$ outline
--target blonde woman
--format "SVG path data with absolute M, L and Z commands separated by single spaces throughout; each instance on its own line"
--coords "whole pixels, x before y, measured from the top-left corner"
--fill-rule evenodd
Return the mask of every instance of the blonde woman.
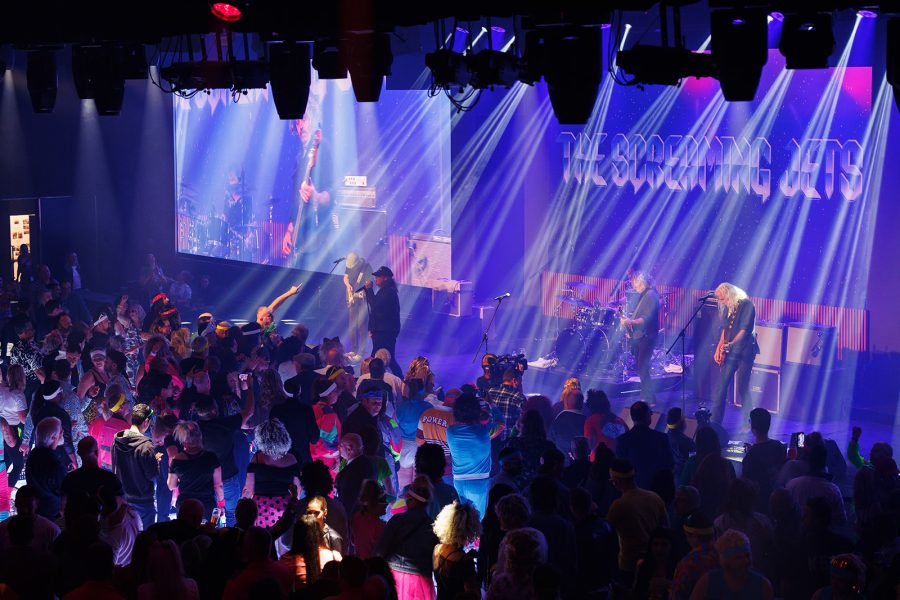
M 19 450 L 21 443 L 20 426 L 24 427 L 27 416 L 27 406 L 24 393 L 25 385 L 25 372 L 21 365 L 15 364 L 8 368 L 5 382 L 0 383 L 0 415 L 11 428 L 13 445 L 5 444 L 5 458 L 8 464 L 12 464 L 13 468 L 9 475 L 9 480 L 14 485 L 18 480 L 24 465 L 24 451 Z
M 462 595 L 478 592 L 479 586 L 476 575 L 475 562 L 476 550 L 465 551 L 465 547 L 477 538 L 481 532 L 481 525 L 477 509 L 468 501 L 455 501 L 441 509 L 432 527 L 440 542 L 434 549 L 433 565 L 437 588 L 437 600 L 452 600 Z
M 190 337 L 190 329 L 182 327 L 172 332 L 171 336 L 170 336 L 171 348 L 177 359 L 182 360 L 191 356 Z
M 179 508 L 185 499 L 192 498 L 201 502 L 204 507 L 205 516 L 208 520 L 216 506 L 224 510 L 224 491 L 221 473 L 221 466 L 216 454 L 203 448 L 203 436 L 198 424 L 192 421 L 182 421 L 175 427 L 175 439 L 182 445 L 183 450 L 175 455 L 171 462 L 167 483 L 170 490 L 179 489 L 179 494 L 176 506 Z
M 711 420 L 721 424 L 724 414 L 725 401 L 730 383 L 735 378 L 736 391 L 741 401 L 742 414 L 741 423 L 748 423 L 750 410 L 754 409 L 749 391 L 749 382 L 752 366 L 759 349 L 754 330 L 756 317 L 755 308 L 745 291 L 731 283 L 723 282 L 715 289 L 715 297 L 718 303 L 723 325 L 714 356 L 715 362 L 722 367 L 720 379 L 713 401 Z

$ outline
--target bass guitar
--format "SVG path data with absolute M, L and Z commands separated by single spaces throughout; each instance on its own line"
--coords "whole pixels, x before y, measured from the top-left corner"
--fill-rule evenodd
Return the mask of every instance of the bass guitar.
M 301 196 L 299 204 L 298 211 L 295 219 L 289 226 L 283 238 L 282 249 L 282 258 L 296 258 L 299 253 L 297 247 L 297 241 L 306 205 L 312 203 L 313 216 L 316 226 L 318 226 L 318 203 L 314 192 L 311 198 L 305 202 Z M 321 129 L 317 129 L 308 152 L 305 172 L 302 182 L 311 185 L 311 172 L 316 163 L 318 151 L 321 140 Z M 300 194 L 299 188 L 296 194 Z M 304 244 L 308 240 L 303 240 Z

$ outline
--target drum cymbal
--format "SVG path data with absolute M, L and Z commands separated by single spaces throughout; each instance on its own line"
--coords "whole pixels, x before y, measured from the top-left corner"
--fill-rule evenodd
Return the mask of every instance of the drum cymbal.
M 565 284 L 569 289 L 586 290 L 595 290 L 600 289 L 598 285 L 585 282 L 569 282 Z
M 576 307 L 584 307 L 589 308 L 591 305 L 587 302 L 579 298 L 572 297 L 568 296 L 561 296 L 557 295 L 556 299 L 565 304 L 569 304 Z

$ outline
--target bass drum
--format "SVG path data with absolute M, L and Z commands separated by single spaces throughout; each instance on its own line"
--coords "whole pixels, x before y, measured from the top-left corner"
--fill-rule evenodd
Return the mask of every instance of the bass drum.
M 586 345 L 582 335 L 576 328 L 569 328 L 559 332 L 555 345 L 555 351 L 559 366 L 578 371 L 582 370 L 585 360 Z

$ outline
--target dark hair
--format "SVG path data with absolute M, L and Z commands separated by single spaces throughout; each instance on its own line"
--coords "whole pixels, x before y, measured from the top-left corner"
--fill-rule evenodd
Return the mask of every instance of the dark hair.
M 570 499 L 571 511 L 585 514 L 589 513 L 593 502 L 593 498 L 589 492 L 583 488 L 577 487 L 571 490 Z
M 34 330 L 34 328 L 30 320 L 24 319 L 15 322 L 14 327 L 14 333 L 18 336 L 30 329 Z
M 711 454 L 719 455 L 721 452 L 721 445 L 716 431 L 711 426 L 702 426 L 697 429 L 695 438 L 696 446 L 696 453 L 698 457 L 704 457 Z
M 630 414 L 632 421 L 636 424 L 648 424 L 651 420 L 651 409 L 647 403 L 639 400 L 633 403 L 630 408 Z
M 821 472 L 825 470 L 827 463 L 827 450 L 824 444 L 814 444 L 807 448 L 806 455 L 806 460 L 809 464 L 811 471 L 816 472 Z
M 444 474 L 446 467 L 446 457 L 443 450 L 438 444 L 426 443 L 418 448 L 415 455 L 415 472 L 426 476 L 433 481 L 441 478 Z
M 726 510 L 730 512 L 734 512 L 746 515 L 752 515 L 757 495 L 757 485 L 752 481 L 746 478 L 742 477 L 733 480 L 729 486 L 728 491 L 728 497 L 726 503 Z
M 419 378 L 412 378 L 405 381 L 408 389 L 408 395 L 409 399 L 420 399 L 424 397 L 425 383 L 423 379 Z
M 611 412 L 611 406 L 607 395 L 603 390 L 597 389 L 589 389 L 587 393 L 587 405 L 592 414 L 607 414 Z
M 370 378 L 375 379 L 383 379 L 385 375 L 385 365 L 383 360 L 379 358 L 372 358 L 369 364 L 369 368 Z
M 462 423 L 470 423 L 478 421 L 481 415 L 481 407 L 479 399 L 475 396 L 471 394 L 464 394 L 457 398 L 453 406 L 453 413 L 457 422 Z
M 125 376 L 127 368 L 127 360 L 125 354 L 117 350 L 109 350 L 107 354 L 107 358 L 109 359 L 116 365 L 118 372 Z
M 544 472 L 548 472 L 552 467 L 561 468 L 565 465 L 566 458 L 564 453 L 555 447 L 549 447 L 541 454 L 542 470 Z
M 760 407 L 753 409 L 750 413 L 750 422 L 752 430 L 756 431 L 763 434 L 768 434 L 771 423 L 771 415 L 768 410 Z
M 152 409 L 146 404 L 141 403 L 134 406 L 131 415 L 132 424 L 139 427 L 152 416 Z
M 667 425 L 675 426 L 680 425 L 683 419 L 683 410 L 679 407 L 673 407 L 668 410 L 666 420 Z
M 533 509 L 548 512 L 556 510 L 558 492 L 557 483 L 549 477 L 541 475 L 533 480 L 530 487 L 530 495 L 529 499 Z
M 536 410 L 530 409 L 523 413 L 522 420 L 522 429 L 521 438 L 533 438 L 546 439 L 546 434 L 545 425 L 542 415 Z
M 158 434 L 164 431 L 170 434 L 174 432 L 175 428 L 178 423 L 178 417 L 173 414 L 166 414 L 158 417 L 154 426 L 154 431 Z
M 510 368 L 503 372 L 502 378 L 503 382 L 515 380 L 519 380 L 521 376 L 520 372 L 516 369 Z
M 160 395 L 161 391 L 171 384 L 172 378 L 169 374 L 151 370 L 146 373 L 142 378 L 138 386 L 138 394 L 141 399 L 150 400 Z
M 324 533 L 316 518 L 312 515 L 303 515 L 295 522 L 293 533 L 293 540 L 291 550 L 293 554 L 303 556 L 305 560 L 308 584 L 314 583 L 320 576 L 322 566 L 319 559 L 319 548 L 324 546 Z
M 213 415 L 214 415 L 217 407 L 215 400 L 211 396 L 204 394 L 198 394 L 194 403 L 194 407 L 198 417 L 204 419 Z
M 53 372 L 59 381 L 65 381 L 70 378 L 72 371 L 70 363 L 64 359 L 60 359 L 53 362 Z
M 316 460 L 306 464 L 302 469 L 300 477 L 301 485 L 305 493 L 308 498 L 319 495 L 324 496 L 330 495 L 333 489 L 333 480 L 329 468 L 320 460 Z

